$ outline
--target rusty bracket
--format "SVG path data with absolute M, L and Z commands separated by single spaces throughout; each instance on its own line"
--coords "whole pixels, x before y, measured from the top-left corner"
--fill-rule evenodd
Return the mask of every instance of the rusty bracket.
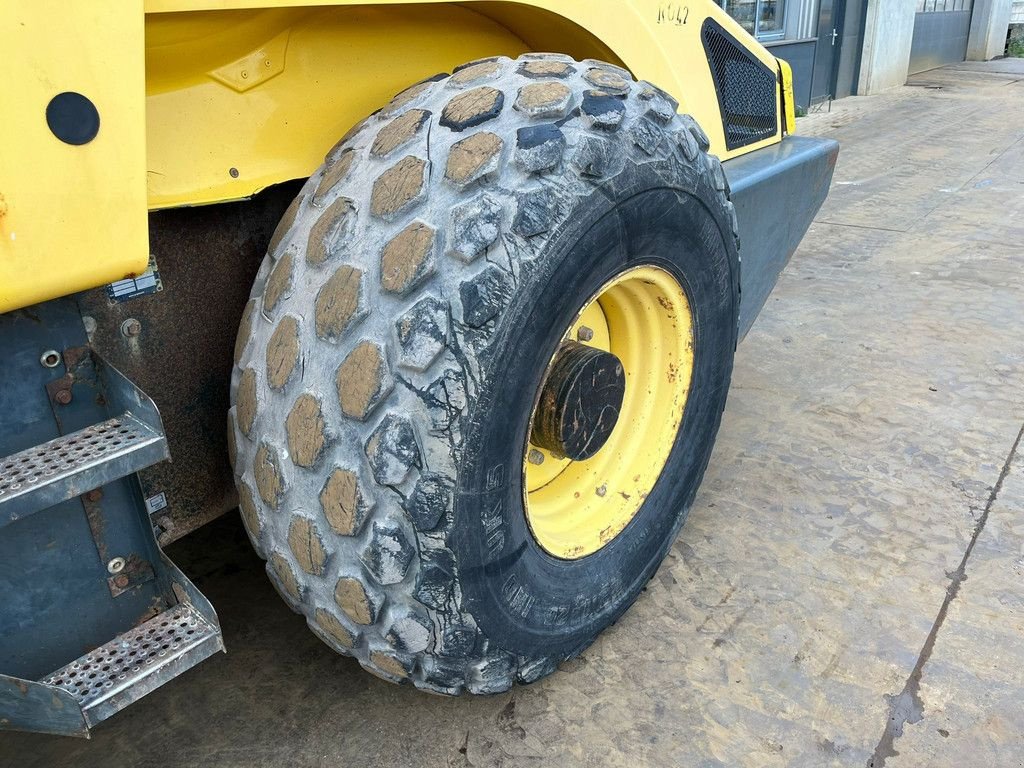
M 135 586 L 155 579 L 155 573 L 151 564 L 133 553 L 126 559 L 124 568 L 119 573 L 112 575 L 108 578 L 108 586 L 112 597 L 117 597 Z
M 125 558 L 123 567 L 108 577 L 107 582 L 112 597 L 117 597 L 133 587 L 154 579 L 155 571 L 149 562 L 132 553 Z M 105 535 L 106 523 L 100 504 L 103 497 L 102 489 L 94 489 L 81 496 L 89 527 L 101 562 L 105 565 L 112 561 Z
M 95 368 L 89 346 L 67 348 L 62 354 L 66 372 L 64 376 L 51 381 L 46 384 L 46 390 L 60 430 L 64 432 L 61 407 L 69 405 L 73 399 L 73 387 L 76 383 L 87 382 L 95 379 Z

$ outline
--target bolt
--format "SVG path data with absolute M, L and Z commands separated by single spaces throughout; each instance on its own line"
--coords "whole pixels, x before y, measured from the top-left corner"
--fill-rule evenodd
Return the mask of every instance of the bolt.
M 246 79 L 248 78 L 248 74 L 247 71 L 242 70 L 241 75 L 242 79 Z
M 67 405 L 71 403 L 72 399 L 72 393 L 70 389 L 62 389 L 55 392 L 54 398 L 57 403 L 61 405 Z
M 580 326 L 577 331 L 577 340 L 581 342 L 588 342 L 593 339 L 594 333 L 592 329 L 586 326 Z
M 60 360 L 60 354 L 55 350 L 50 349 L 44 352 L 40 358 L 40 362 L 44 367 L 53 368 L 59 364 Z
M 540 451 L 536 449 L 531 449 L 528 454 L 528 461 L 535 465 L 541 465 L 544 461 L 544 454 Z
M 101 499 L 103 494 L 101 489 L 97 488 L 89 491 L 85 494 L 85 500 L 93 503 L 97 502 Z
M 120 328 L 123 335 L 130 338 L 138 336 L 141 333 L 142 325 L 140 321 L 134 318 L 129 318 L 122 323 Z
M 240 174 L 239 173 L 238 169 L 234 167 L 233 167 L 229 169 L 229 175 L 233 178 L 238 178 Z
M 122 574 L 115 577 L 113 581 L 115 586 L 120 589 L 123 589 L 127 587 L 129 583 L 129 579 L 127 575 Z
M 107 571 L 112 574 L 117 574 L 124 570 L 126 563 L 125 559 L 122 557 L 116 557 L 107 562 Z

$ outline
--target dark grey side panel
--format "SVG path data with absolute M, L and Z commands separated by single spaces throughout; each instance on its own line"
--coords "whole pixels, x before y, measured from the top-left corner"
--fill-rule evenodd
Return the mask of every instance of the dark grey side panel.
M 806 110 L 810 106 L 812 99 L 812 81 L 817 41 L 813 38 L 795 41 L 785 41 L 780 43 L 770 44 L 766 46 L 775 57 L 786 61 L 792 67 L 795 103 L 797 106 Z
M 766 301 L 780 274 L 803 237 L 827 195 L 839 149 L 838 143 L 832 140 L 788 135 L 781 143 L 723 163 L 730 186 L 739 224 L 741 269 L 741 301 L 739 323 L 740 339 L 746 334 Z

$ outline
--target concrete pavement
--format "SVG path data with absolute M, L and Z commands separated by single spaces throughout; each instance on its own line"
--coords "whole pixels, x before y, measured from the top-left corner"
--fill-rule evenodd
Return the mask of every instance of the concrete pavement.
M 1008 766 L 1024 764 L 1024 356 L 1024 61 L 953 66 L 914 77 L 910 85 L 875 97 L 849 99 L 797 123 L 801 131 L 837 137 L 843 146 L 831 196 L 738 354 L 734 382 L 716 451 L 688 522 L 668 559 L 635 607 L 585 653 L 542 682 L 491 698 L 442 699 L 381 682 L 321 644 L 275 595 L 233 516 L 178 543 L 172 553 L 219 608 L 229 649 L 97 728 L 91 742 L 30 735 L 0 735 L 0 765 L 9 766 L 703 766 Z

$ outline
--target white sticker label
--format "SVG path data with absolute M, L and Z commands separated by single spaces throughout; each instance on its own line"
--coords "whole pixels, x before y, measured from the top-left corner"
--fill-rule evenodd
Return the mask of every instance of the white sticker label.
M 146 507 L 149 514 L 153 514 L 167 507 L 167 502 L 165 494 L 162 492 L 146 499 Z

